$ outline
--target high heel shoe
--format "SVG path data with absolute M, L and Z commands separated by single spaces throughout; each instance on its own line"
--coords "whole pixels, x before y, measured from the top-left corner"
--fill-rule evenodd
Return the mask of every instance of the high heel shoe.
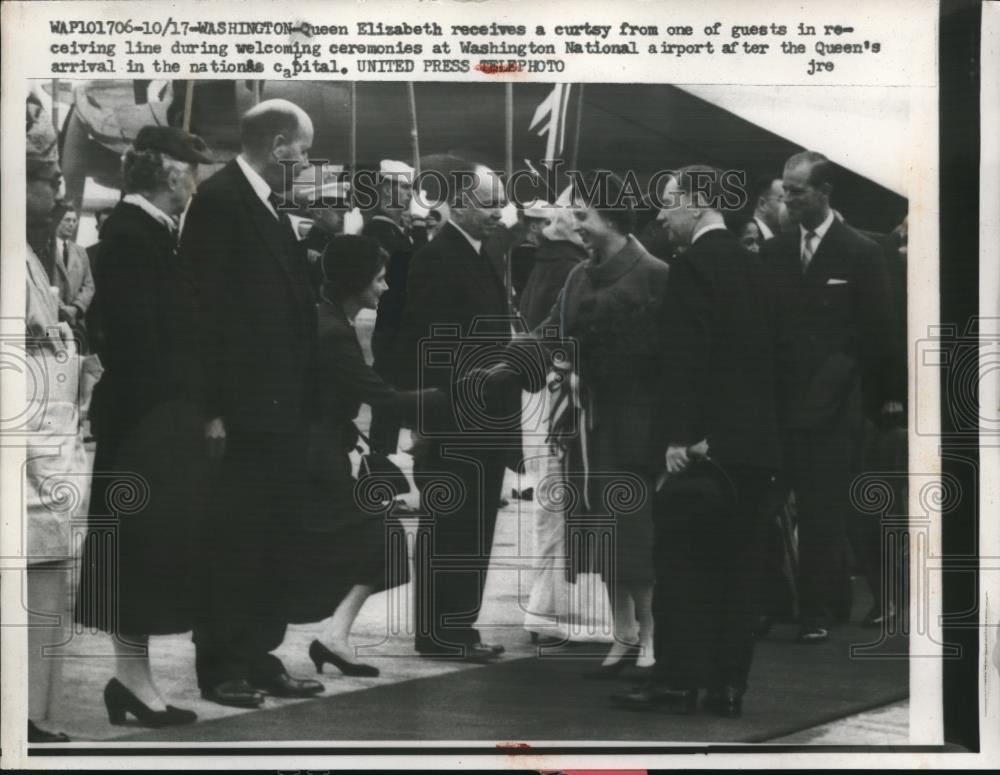
M 308 654 L 315 666 L 318 673 L 322 673 L 324 664 L 329 663 L 337 667 L 343 675 L 354 677 L 378 677 L 380 673 L 379 669 L 370 665 L 352 662 L 332 651 L 317 640 L 313 640 L 309 647 Z
M 110 723 L 114 725 L 121 725 L 125 723 L 126 713 L 131 713 L 142 726 L 154 728 L 186 724 L 196 721 L 197 716 L 194 712 L 169 705 L 162 711 L 154 711 L 137 698 L 131 691 L 115 678 L 111 678 L 104 690 L 104 700 Z
M 581 677 L 594 680 L 607 680 L 617 678 L 621 672 L 625 667 L 636 663 L 640 652 L 640 647 L 637 645 L 629 647 L 617 661 L 608 665 L 600 665 L 585 672 L 581 673 Z

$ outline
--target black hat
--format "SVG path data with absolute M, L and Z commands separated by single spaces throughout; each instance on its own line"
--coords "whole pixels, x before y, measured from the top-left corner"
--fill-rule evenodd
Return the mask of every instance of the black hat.
M 732 481 L 721 465 L 709 458 L 693 459 L 681 472 L 662 475 L 656 486 L 656 497 L 660 510 L 667 511 L 672 518 L 681 516 L 723 519 L 734 515 L 737 502 L 737 495 Z
M 154 150 L 168 155 L 180 161 L 192 163 L 212 163 L 214 160 L 204 140 L 197 136 L 178 128 L 166 126 L 149 125 L 142 128 L 139 132 L 133 144 L 134 149 L 138 151 L 147 150 Z

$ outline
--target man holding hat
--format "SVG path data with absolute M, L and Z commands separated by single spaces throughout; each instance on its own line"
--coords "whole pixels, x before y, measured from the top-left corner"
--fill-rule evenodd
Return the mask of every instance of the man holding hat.
M 659 215 L 673 246 L 686 248 L 672 260 L 665 301 L 664 380 L 660 415 L 667 462 L 655 515 L 654 563 L 657 577 L 653 603 L 656 663 L 652 680 L 612 699 L 627 707 L 695 713 L 699 689 L 708 689 L 705 708 L 727 718 L 740 716 L 753 649 L 752 628 L 756 619 L 757 587 L 767 513 L 763 504 L 779 460 L 776 413 L 774 343 L 763 268 L 756 257 L 744 251 L 725 226 L 722 213 L 725 203 L 720 171 L 702 165 L 684 168 L 666 184 L 666 206 Z

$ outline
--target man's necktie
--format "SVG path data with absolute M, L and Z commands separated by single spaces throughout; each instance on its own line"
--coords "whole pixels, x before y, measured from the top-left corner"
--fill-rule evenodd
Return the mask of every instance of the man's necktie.
M 279 221 L 282 226 L 289 234 L 293 238 L 295 238 L 294 230 L 292 226 L 290 218 L 287 213 L 279 206 L 284 200 L 273 192 L 268 195 L 268 200 L 277 215 Z
M 69 266 L 69 259 L 68 242 L 64 240 L 63 244 L 62 258 L 64 266 L 68 272 Z
M 814 241 L 818 235 L 813 231 L 808 231 L 805 235 L 801 259 L 802 267 L 802 273 L 806 272 L 813 257 L 815 249 Z

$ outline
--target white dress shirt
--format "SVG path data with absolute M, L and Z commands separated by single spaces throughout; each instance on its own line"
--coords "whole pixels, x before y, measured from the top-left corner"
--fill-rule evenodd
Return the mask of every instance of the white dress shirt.
M 825 220 L 814 228 L 810 230 L 800 224 L 800 257 L 804 254 L 806 246 L 806 236 L 810 231 L 817 236 L 813 241 L 812 250 L 812 256 L 814 257 L 824 237 L 834 220 L 835 216 L 831 208 Z
M 699 227 L 693 234 L 691 240 L 692 245 L 703 235 L 711 231 L 720 230 L 726 231 L 726 226 L 722 223 L 712 223 Z
M 255 193 L 275 218 L 279 218 L 278 214 L 271 204 L 270 199 L 272 191 L 268 183 L 262 178 L 258 172 L 251 167 L 242 154 L 236 156 L 236 162 L 247 179 Z

